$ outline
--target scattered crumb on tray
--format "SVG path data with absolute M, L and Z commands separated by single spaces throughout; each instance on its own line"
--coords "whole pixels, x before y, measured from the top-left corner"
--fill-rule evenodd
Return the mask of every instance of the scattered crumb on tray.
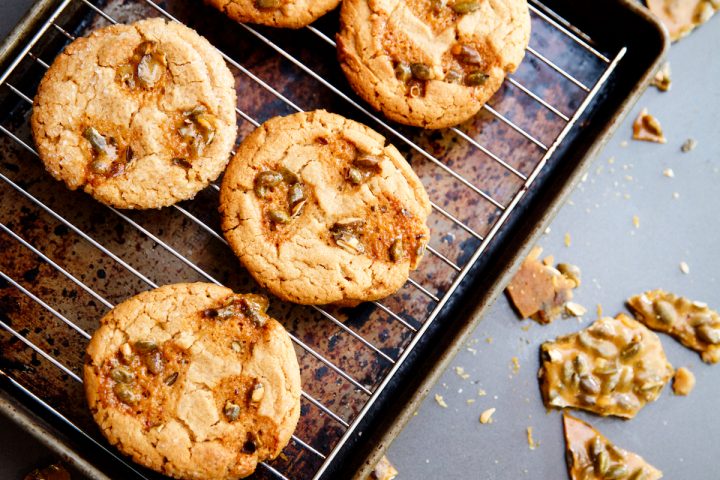
M 675 176 L 674 171 L 670 168 L 665 168 L 662 173 L 663 173 L 663 175 L 669 178 L 674 178 Z
M 383 456 L 373 470 L 369 476 L 367 480 L 392 480 L 397 477 L 398 473 L 397 469 L 394 467 L 386 456 Z
M 681 261 L 679 265 L 679 268 L 682 273 L 687 275 L 688 274 L 690 273 L 690 269 L 688 264 L 684 261 Z
M 662 130 L 661 124 L 655 117 L 648 113 L 648 111 L 645 107 L 640 113 L 633 124 L 633 139 L 638 140 L 665 144 L 667 141 Z
M 564 244 L 566 247 L 570 247 L 571 245 L 571 237 L 570 233 L 565 233 L 564 238 Z
M 480 423 L 484 424 L 488 424 L 493 422 L 492 416 L 495 412 L 497 408 L 489 408 L 481 413 L 480 418 Z
M 578 303 L 574 302 L 567 302 L 565 305 L 566 313 L 571 316 L 578 317 L 582 317 L 588 311 L 585 307 Z
M 690 370 L 685 367 L 679 367 L 675 374 L 672 387 L 675 395 L 685 396 L 689 395 L 695 386 L 696 380 L 694 374 Z
M 443 408 L 448 408 L 448 406 L 444 399 L 442 395 L 439 394 L 435 394 L 434 397 L 435 400 L 438 405 Z
M 637 229 L 641 228 L 640 227 L 640 220 L 638 215 L 633 215 L 632 220 L 633 226 Z
M 487 392 L 483 389 L 478 389 L 478 396 L 481 397 L 486 396 L 487 394 Z
M 529 446 L 530 450 L 532 450 L 536 449 L 539 444 L 534 441 L 533 436 L 533 428 L 529 425 L 526 430 L 527 441 Z
M 659 90 L 663 92 L 670 90 L 672 82 L 671 75 L 670 62 L 665 62 L 656 73 L 651 82 L 651 85 L 655 87 Z
M 518 373 L 520 369 L 520 365 L 518 357 L 514 356 L 513 356 L 511 360 L 512 368 L 513 373 L 516 374 Z
M 697 145 L 697 141 L 696 140 L 692 138 L 688 138 L 681 146 L 681 150 L 683 153 L 687 153 L 695 149 Z
M 454 369 L 455 373 L 461 378 L 465 380 L 469 378 L 470 376 L 469 374 L 465 372 L 464 368 L 460 366 L 456 366 Z

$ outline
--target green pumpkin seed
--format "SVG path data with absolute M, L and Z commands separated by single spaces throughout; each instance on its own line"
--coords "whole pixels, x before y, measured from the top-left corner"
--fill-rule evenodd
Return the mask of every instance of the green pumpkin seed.
M 357 236 L 351 233 L 341 233 L 335 237 L 335 241 L 338 246 L 347 251 L 354 254 L 359 254 L 364 253 L 365 249 Z
M 656 300 L 653 305 L 654 310 L 658 319 L 663 323 L 667 325 L 673 325 L 677 320 L 677 313 L 674 307 L 668 302 L 664 300 Z
M 697 337 L 703 342 L 708 343 L 712 345 L 716 345 L 720 344 L 720 329 L 711 327 L 710 325 L 701 325 L 695 329 Z
M 156 350 L 144 355 L 143 360 L 145 365 L 150 373 L 154 375 L 157 375 L 163 372 L 164 368 L 164 361 L 162 356 L 159 351 Z
M 477 50 L 471 46 L 465 45 L 460 45 L 459 48 L 455 48 L 453 52 L 458 60 L 462 63 L 473 65 L 481 65 L 484 63 L 482 58 Z
M 466 14 L 474 11 L 479 9 L 481 5 L 480 0 L 456 0 L 451 7 L 454 12 L 458 14 Z
M 581 285 L 581 272 L 580 268 L 575 265 L 565 263 L 561 263 L 557 265 L 558 272 L 559 270 L 563 275 L 576 283 L 576 287 Z
M 622 350 L 620 355 L 625 361 L 634 357 L 640 352 L 641 348 L 641 342 L 638 340 L 633 340 L 626 346 Z
M 285 183 L 291 185 L 296 183 L 299 182 L 299 177 L 293 172 L 287 168 L 285 167 L 281 167 L 280 172 Z
M 256 7 L 262 9 L 272 9 L 277 8 L 281 6 L 281 0 L 256 0 L 255 3 Z
M 113 388 L 113 391 L 116 396 L 121 402 L 131 406 L 135 404 L 140 400 L 140 396 L 133 391 L 131 387 L 127 384 L 123 383 L 116 383 Z
M 332 226 L 330 230 L 332 234 L 350 233 L 357 234 L 362 233 L 365 223 L 364 219 L 354 218 L 348 218 L 343 220 L 338 221 Z
M 304 186 L 302 183 L 295 183 L 289 188 L 288 193 L 288 202 L 290 206 L 292 211 L 295 206 L 301 202 L 305 202 L 306 198 Z M 295 213 L 292 214 L 295 216 Z
M 178 378 L 179 374 L 178 372 L 174 372 L 166 377 L 163 381 L 167 386 L 171 386 L 175 384 Z
M 267 198 L 268 189 L 277 185 L 283 180 L 283 175 L 280 173 L 272 171 L 264 171 L 257 174 L 254 180 L 254 192 L 258 198 Z
M 409 64 L 402 62 L 397 62 L 394 68 L 395 77 L 402 82 L 408 82 L 412 77 L 412 71 Z
M 122 367 L 117 367 L 112 369 L 110 373 L 110 377 L 116 382 L 121 383 L 130 383 L 135 379 L 135 375 L 127 369 Z
M 135 342 L 134 346 L 137 351 L 144 354 L 152 351 L 157 350 L 158 346 L 155 342 L 147 340 L 142 340 Z
M 286 211 L 282 210 L 277 210 L 276 209 L 268 211 L 268 216 L 271 221 L 276 224 L 286 224 L 290 222 L 290 217 Z
M 581 389 L 585 392 L 589 394 L 596 395 L 600 392 L 600 385 L 596 378 L 588 375 L 589 376 L 581 376 L 579 384 Z
M 465 84 L 468 86 L 481 86 L 486 82 L 489 77 L 490 76 L 482 72 L 473 72 L 466 75 L 465 80 Z
M 623 464 L 615 464 L 608 468 L 604 478 L 608 480 L 616 480 L 624 478 L 628 475 L 628 468 Z
M 347 178 L 349 182 L 355 185 L 361 185 L 366 180 L 368 172 L 364 172 L 354 167 L 350 167 L 348 170 Z
M 390 259 L 394 262 L 398 262 L 402 260 L 404 256 L 403 243 L 402 238 L 398 238 L 393 241 L 390 247 L 389 251 Z
M 95 153 L 100 154 L 105 154 L 109 156 L 114 153 L 115 149 L 111 144 L 111 142 L 108 142 L 105 137 L 100 134 L 94 127 L 88 127 L 84 130 L 83 135 L 85 138 L 91 145 Z
M 377 169 L 381 160 L 383 160 L 380 157 L 368 154 L 363 154 L 354 160 L 354 164 L 359 167 L 367 169 Z
M 412 77 L 418 80 L 424 81 L 429 80 L 433 78 L 433 73 L 431 69 L 428 65 L 421 63 L 412 63 L 410 66 Z
M 240 412 L 240 406 L 236 404 L 226 400 L 226 404 L 224 405 L 223 412 L 228 421 L 232 422 L 238 419 Z

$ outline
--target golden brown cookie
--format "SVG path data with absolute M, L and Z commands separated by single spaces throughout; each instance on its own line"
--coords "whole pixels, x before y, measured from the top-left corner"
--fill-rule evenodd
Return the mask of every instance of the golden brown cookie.
M 382 298 L 395 292 L 407 281 L 410 271 L 417 267 L 429 238 L 426 222 L 431 207 L 426 193 L 419 179 L 395 147 L 386 143 L 383 136 L 363 125 L 335 114 L 320 110 L 273 118 L 262 125 L 244 140 L 224 175 L 220 198 L 222 228 L 229 243 L 241 261 L 260 284 L 282 299 L 303 304 L 330 304 L 353 305 L 360 302 Z
M 341 0 L 206 0 L 207 3 L 220 10 L 235 21 L 253 23 L 277 27 L 297 29 L 308 25 L 335 8 Z
M 100 29 L 68 45 L 45 74 L 35 98 L 31 123 L 37 149 L 48 171 L 71 189 L 81 188 L 101 202 L 120 208 L 158 208 L 191 198 L 219 175 L 227 163 L 236 135 L 234 80 L 218 51 L 188 27 L 158 19 L 150 19 L 127 25 L 116 25 Z
M 337 38 L 338 58 L 351 86 L 362 98 L 391 119 L 404 124 L 435 129 L 456 125 L 474 116 L 498 89 L 507 73 L 514 72 L 523 58 L 530 34 L 530 19 L 526 0 L 344 0 L 341 12 L 341 28 Z
M 235 295 L 230 289 L 210 284 L 194 283 L 169 285 L 139 294 L 118 305 L 104 317 L 88 345 L 84 376 L 87 399 L 94 418 L 109 442 L 138 463 L 175 478 L 211 479 L 234 479 L 251 475 L 259 461 L 276 457 L 288 442 L 297 424 L 300 410 L 300 379 L 298 363 L 288 334 L 279 323 L 266 315 L 267 298 L 257 295 Z

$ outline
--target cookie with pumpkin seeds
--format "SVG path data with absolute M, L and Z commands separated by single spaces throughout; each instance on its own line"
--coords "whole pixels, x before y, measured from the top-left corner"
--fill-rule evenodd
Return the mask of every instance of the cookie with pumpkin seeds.
M 300 373 L 293 346 L 287 332 L 278 322 L 266 315 L 267 299 L 259 295 L 239 295 L 224 287 L 203 283 L 169 285 L 141 293 L 121 303 L 103 317 L 87 348 L 84 382 L 89 407 L 102 432 L 111 444 L 140 464 L 175 478 L 230 480 L 250 476 L 259 462 L 276 457 L 289 441 L 299 419 L 300 407 Z
M 206 0 L 207 3 L 220 10 L 232 19 L 238 22 L 244 22 L 260 24 L 275 27 L 291 28 L 295 29 L 307 26 L 323 15 L 337 7 L 341 0 Z
M 158 208 L 191 198 L 218 176 L 226 166 L 236 135 L 234 79 L 218 51 L 196 32 L 180 24 L 156 18 L 125 25 L 119 24 L 99 29 L 67 46 L 46 72 L 34 100 L 31 127 L 39 155 L 49 173 L 73 190 L 81 188 L 99 201 L 115 207 L 139 209 Z
M 230 245 L 240 260 L 260 284 L 282 299 L 301 304 L 324 304 L 355 305 L 363 301 L 377 300 L 395 292 L 407 281 L 410 271 L 417 268 L 429 239 L 429 231 L 426 222 L 431 206 L 422 183 L 396 148 L 385 141 L 384 137 L 362 124 L 322 110 L 274 118 L 264 123 L 243 141 L 224 175 L 220 195 L 222 229 Z
M 341 9 L 341 27 L 336 39 L 338 59 L 351 86 L 362 98 L 390 119 L 404 124 L 432 129 L 443 128 L 459 124 L 474 116 L 500 87 L 506 75 L 515 71 L 522 60 L 530 38 L 530 17 L 526 0 L 344 0 Z

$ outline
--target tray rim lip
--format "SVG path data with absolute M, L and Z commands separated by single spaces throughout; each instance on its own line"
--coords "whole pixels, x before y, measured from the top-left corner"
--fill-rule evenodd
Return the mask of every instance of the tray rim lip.
M 660 34 L 662 43 L 660 52 L 615 112 L 611 121 L 600 131 L 561 188 L 549 204 L 534 227 L 508 262 L 504 270 L 492 283 L 490 287 L 468 314 L 465 323 L 438 358 L 437 362 L 425 373 L 423 380 L 399 413 L 389 424 L 374 447 L 352 477 L 356 480 L 367 479 L 376 464 L 385 453 L 391 443 L 410 419 L 443 372 L 459 351 L 466 340 L 482 320 L 486 311 L 497 299 L 524 258 L 575 188 L 579 180 L 648 86 L 655 71 L 666 56 L 670 46 L 669 34 L 664 26 L 652 13 L 633 0 L 615 0 L 622 6 L 642 18 Z M 45 424 L 36 414 L 31 412 L 12 395 L 3 388 L 0 392 L 0 413 L 21 427 L 45 446 L 63 458 L 70 461 L 85 474 L 93 478 L 107 478 L 105 474 L 59 437 L 56 427 Z M 26 36 L 33 33 L 36 25 L 44 20 L 50 9 L 61 3 L 61 0 L 38 0 L 28 10 L 16 25 L 0 43 L 0 67 L 13 59 L 11 55 L 20 47 Z

